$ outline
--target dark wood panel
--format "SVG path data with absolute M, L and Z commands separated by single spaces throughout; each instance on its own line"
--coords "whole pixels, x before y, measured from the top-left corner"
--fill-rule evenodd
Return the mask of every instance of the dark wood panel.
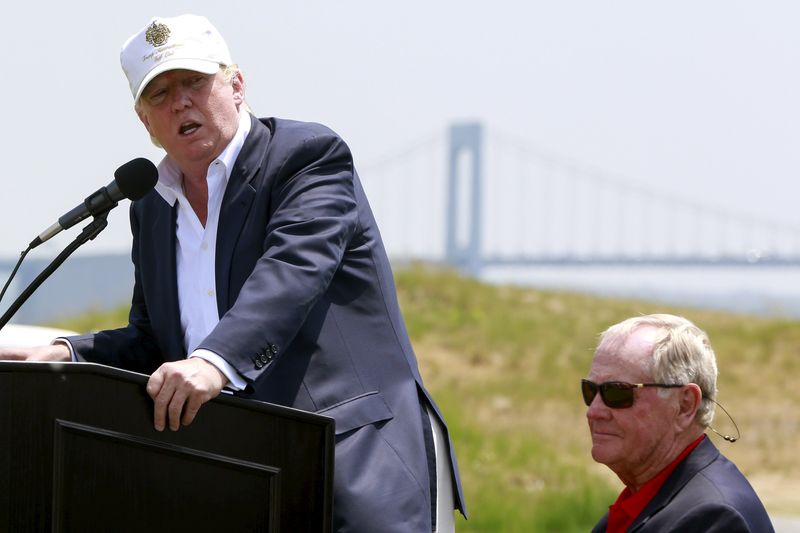
M 114 531 L 330 531 L 332 509 L 333 419 L 283 407 L 223 396 L 203 406 L 194 424 L 177 431 L 156 432 L 152 426 L 152 403 L 144 389 L 147 377 L 98 365 L 0 362 L 0 529 L 12 531 L 108 531 L 109 520 L 117 520 Z

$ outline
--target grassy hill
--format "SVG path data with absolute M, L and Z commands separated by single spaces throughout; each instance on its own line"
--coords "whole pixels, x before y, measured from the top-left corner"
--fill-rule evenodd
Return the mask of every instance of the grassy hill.
M 742 431 L 742 440 L 732 445 L 712 436 L 719 448 L 748 476 L 771 513 L 800 514 L 800 465 L 794 456 L 800 439 L 800 388 L 793 382 L 800 369 L 800 322 L 759 318 L 634 301 L 483 284 L 443 270 L 416 266 L 396 272 L 400 300 L 425 381 L 447 418 L 457 450 L 471 519 L 457 522 L 459 532 L 550 532 L 588 531 L 622 489 L 618 479 L 603 466 L 595 464 L 589 455 L 590 443 L 578 382 L 588 371 L 598 333 L 611 324 L 633 315 L 666 312 L 686 316 L 708 332 L 719 359 L 719 401 L 732 414 Z M 126 310 L 117 313 L 89 316 L 57 325 L 83 331 L 125 323 Z M 730 422 L 718 412 L 716 424 L 721 432 L 732 432 Z

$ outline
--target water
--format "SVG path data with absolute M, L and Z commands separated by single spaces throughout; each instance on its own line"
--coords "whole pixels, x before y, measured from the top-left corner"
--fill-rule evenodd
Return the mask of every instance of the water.
M 560 267 L 493 268 L 485 270 L 482 279 L 492 283 L 511 283 L 526 286 L 582 292 L 615 297 L 631 298 L 676 305 L 768 316 L 800 318 L 800 267 L 765 267 L 761 266 L 660 268 L 635 266 L 629 267 L 596 267 L 566 266 Z
M 481 279 L 491 283 L 511 283 L 525 286 L 574 291 L 614 297 L 630 298 L 675 305 L 760 315 L 800 318 L 800 267 L 767 267 L 751 265 L 734 267 L 701 267 L 663 268 L 636 266 L 628 267 L 596 267 L 574 266 L 550 267 L 494 267 L 485 269 Z M 116 281 L 120 294 L 111 299 L 114 304 L 129 300 L 129 261 L 126 255 L 119 255 L 119 265 L 110 267 L 104 263 L 93 269 L 90 258 L 78 265 L 83 275 L 63 269 L 62 273 L 51 278 L 21 311 L 29 311 L 37 316 L 19 317 L 34 324 L 49 318 L 35 306 L 37 298 L 45 298 L 48 309 L 58 305 L 60 300 L 69 301 L 78 308 L 69 310 L 68 314 L 78 313 L 84 307 L 99 307 L 97 302 L 81 304 L 79 296 L 72 293 L 68 298 L 55 290 L 62 285 L 74 286 L 79 280 L 100 278 L 98 271 L 119 271 L 125 282 Z M 0 310 L 5 309 L 15 299 L 21 280 L 15 279 L 0 306 Z M 0 280 L 4 283 L 10 273 L 9 269 L 0 269 Z M 654 306 L 641 312 L 656 312 L 658 306 Z M 83 292 L 88 293 L 90 288 L 84 287 Z M 108 288 L 103 293 L 108 299 Z

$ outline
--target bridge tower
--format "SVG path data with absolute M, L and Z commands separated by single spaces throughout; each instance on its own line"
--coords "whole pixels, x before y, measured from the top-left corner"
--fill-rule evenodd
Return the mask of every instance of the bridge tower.
M 482 191 L 482 125 L 476 122 L 455 124 L 450 127 L 449 144 L 449 155 L 446 218 L 446 262 L 456 267 L 465 274 L 475 277 L 479 276 L 482 266 L 481 249 Z

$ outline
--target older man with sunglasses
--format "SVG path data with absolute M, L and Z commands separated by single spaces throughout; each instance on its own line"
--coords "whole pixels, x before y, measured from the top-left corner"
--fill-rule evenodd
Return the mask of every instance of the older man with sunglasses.
M 714 354 L 706 334 L 685 318 L 669 315 L 651 315 L 631 318 L 609 328 L 602 334 L 587 377 L 581 384 L 592 441 L 592 458 L 610 468 L 626 486 L 609 511 L 594 528 L 593 532 L 769 532 L 774 530 L 764 507 L 751 486 L 736 466 L 721 454 L 704 432 L 712 422 L 715 404 L 717 368 Z M 729 442 L 737 439 L 724 436 Z

